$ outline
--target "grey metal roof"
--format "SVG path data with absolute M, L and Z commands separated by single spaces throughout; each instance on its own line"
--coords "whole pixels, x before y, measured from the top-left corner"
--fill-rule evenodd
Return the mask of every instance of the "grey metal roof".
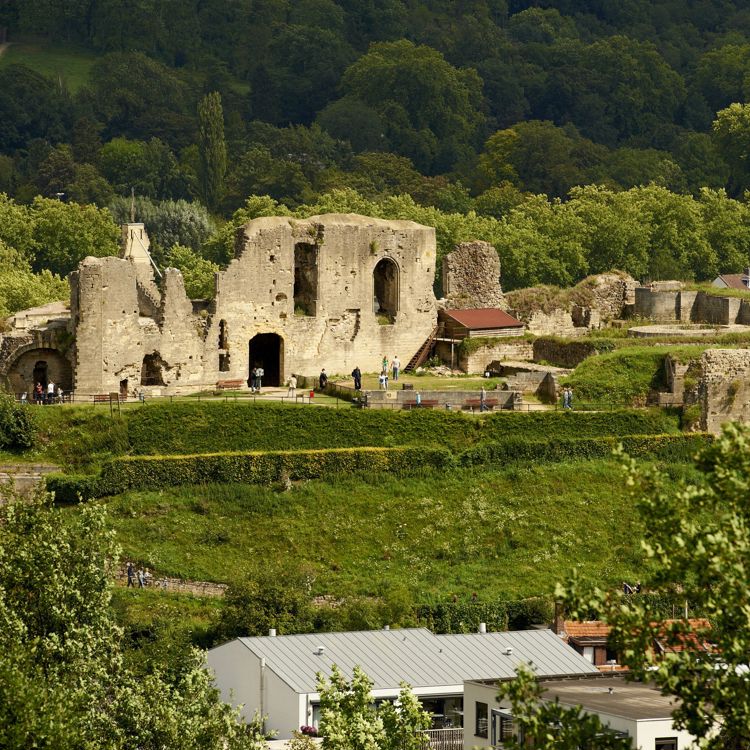
M 425 628 L 367 631 L 252 637 L 237 639 L 260 658 L 265 658 L 267 666 L 298 693 L 316 693 L 316 675 L 319 671 L 328 676 L 334 663 L 349 677 L 357 664 L 374 681 L 373 690 L 395 689 L 404 680 L 415 689 L 458 685 L 469 679 L 513 677 L 516 666 L 522 663 L 532 663 L 540 676 L 597 673 L 597 669 L 550 630 L 540 630 L 441 635 L 436 635 Z M 509 656 L 503 652 L 509 647 L 513 650 Z M 318 647 L 323 647 L 323 654 L 317 654 Z

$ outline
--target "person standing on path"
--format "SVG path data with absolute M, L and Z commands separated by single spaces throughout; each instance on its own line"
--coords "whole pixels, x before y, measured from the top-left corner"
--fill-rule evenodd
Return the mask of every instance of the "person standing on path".
M 288 391 L 287 396 L 291 399 L 295 399 L 296 401 L 296 397 L 297 379 L 293 373 L 288 380 Z
M 387 373 L 389 368 L 389 364 L 388 359 L 386 355 L 384 355 L 381 364 L 381 370 L 386 373 Z
M 489 411 L 486 403 L 486 389 L 482 385 L 480 396 L 480 412 Z
M 354 381 L 354 389 L 358 391 L 361 390 L 362 383 L 361 378 L 361 373 L 360 369 L 357 365 L 351 373 Z
M 255 392 L 257 383 L 257 367 L 253 367 L 251 371 L 250 384 L 252 394 Z
M 55 399 L 55 386 L 54 382 L 50 380 L 47 387 L 47 403 L 54 403 Z
M 137 572 L 138 587 L 140 588 L 144 588 L 145 586 L 144 572 L 140 567 Z
M 379 386 L 381 390 L 387 390 L 387 377 L 386 372 L 384 369 L 380 374 L 378 380 Z
M 264 376 L 264 370 L 262 366 L 258 366 L 256 370 L 256 391 L 259 395 L 261 392 L 262 384 L 262 380 Z
M 319 388 L 321 391 L 325 390 L 328 382 L 328 378 L 324 367 L 319 376 Z
M 568 391 L 568 408 L 571 409 L 573 408 L 573 388 L 569 386 Z
M 392 370 L 393 374 L 393 378 L 394 382 L 398 381 L 401 364 L 399 359 L 397 355 L 395 355 L 391 363 Z
M 128 561 L 126 571 L 127 569 L 127 588 L 131 587 L 135 588 L 135 574 L 134 567 L 132 562 Z

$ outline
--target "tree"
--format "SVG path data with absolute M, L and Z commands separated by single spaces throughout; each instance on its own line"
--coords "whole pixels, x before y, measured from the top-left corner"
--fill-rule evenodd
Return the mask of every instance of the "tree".
M 203 258 L 188 247 L 174 245 L 165 253 L 164 260 L 166 265 L 181 270 L 187 295 L 192 299 L 213 299 L 215 288 L 215 275 L 219 268 L 217 264 Z
M 346 70 L 340 83 L 343 94 L 357 99 L 378 112 L 386 128 L 386 139 L 397 153 L 408 157 L 423 171 L 430 173 L 445 171 L 473 152 L 473 142 L 484 119 L 480 109 L 482 105 L 481 80 L 474 69 L 455 69 L 439 52 L 424 45 L 417 46 L 406 40 L 373 44 L 368 51 Z
M 224 130 L 223 113 L 220 94 L 216 91 L 206 95 L 199 105 L 199 128 L 198 141 L 200 158 L 199 181 L 201 197 L 206 206 L 212 209 L 216 208 L 220 202 L 224 187 L 224 181 L 226 170 L 226 143 L 224 137 Z
M 218 700 L 218 694 L 203 666 L 203 655 L 195 651 L 184 661 L 182 669 L 168 679 L 158 667 L 135 674 L 124 665 L 120 629 L 115 625 L 110 606 L 111 577 L 118 552 L 102 505 L 86 504 L 65 522 L 44 493 L 22 501 L 4 485 L 7 503 L 0 507 L 0 637 L 3 658 L 0 662 L 0 747 L 34 747 L 49 750 L 102 747 L 120 750 L 133 747 L 166 750 L 259 750 L 265 745 L 253 730 L 240 722 L 237 712 Z
M 654 682 L 662 691 L 677 698 L 673 715 L 676 727 L 683 728 L 702 740 L 703 748 L 746 748 L 750 742 L 750 682 L 747 677 L 750 630 L 747 626 L 750 597 L 747 573 L 750 561 L 750 428 L 732 423 L 696 458 L 696 472 L 678 481 L 677 489 L 661 469 L 646 469 L 625 457 L 627 483 L 632 487 L 644 524 L 643 548 L 650 559 L 645 589 L 655 591 L 677 591 L 707 619 L 663 621 L 652 599 L 586 587 L 576 576 L 557 592 L 566 600 L 569 616 L 587 620 L 594 613 L 611 627 L 610 642 L 634 676 Z M 651 646 L 656 640 L 673 649 L 666 657 L 660 657 Z
M 25 450 L 33 447 L 36 434 L 36 426 L 33 414 L 26 405 L 17 402 L 13 396 L 0 391 L 0 450 Z
M 329 680 L 318 672 L 317 687 L 320 697 L 320 731 L 323 737 L 323 750 L 420 750 L 423 745 L 417 732 L 431 727 L 431 717 L 423 709 L 407 684 L 402 682 L 397 705 L 385 703 L 379 707 L 375 706 L 371 691 L 373 683 L 360 667 L 354 666 L 351 682 L 347 679 L 334 663 Z
M 33 265 L 36 270 L 48 269 L 54 273 L 65 275 L 75 269 L 79 262 L 88 256 L 101 257 L 118 254 L 120 233 L 107 209 L 100 209 L 94 206 L 74 203 L 64 203 L 58 200 L 37 197 L 31 207 L 35 255 Z
M 735 196 L 741 193 L 750 186 L 750 104 L 733 103 L 728 107 L 718 112 L 712 127 L 712 132 L 718 151 L 730 168 L 730 181 L 729 186 L 730 194 Z

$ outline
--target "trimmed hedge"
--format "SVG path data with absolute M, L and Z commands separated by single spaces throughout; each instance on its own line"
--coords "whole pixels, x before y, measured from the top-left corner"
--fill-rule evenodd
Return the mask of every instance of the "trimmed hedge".
M 128 435 L 133 453 L 142 455 L 294 450 L 403 445 L 440 445 L 455 451 L 488 440 L 495 440 L 513 435 L 543 439 L 553 434 L 562 437 L 593 437 L 605 435 L 658 434 L 679 431 L 679 417 L 657 410 L 618 410 L 610 412 L 548 412 L 530 413 L 497 412 L 480 420 L 464 414 L 442 410 L 415 410 L 409 411 L 332 409 L 285 405 L 220 402 L 199 403 L 152 404 L 128 413 Z
M 287 478 L 291 480 L 307 480 L 357 472 L 413 473 L 426 468 L 439 471 L 453 465 L 453 455 L 446 449 L 413 447 L 381 448 L 370 447 L 338 449 L 256 453 L 219 453 L 195 455 L 124 457 L 115 459 L 105 465 L 100 477 L 51 475 L 47 479 L 47 488 L 55 492 L 56 500 L 63 503 L 77 501 L 79 493 L 84 499 L 116 494 L 132 489 L 151 489 L 186 484 L 223 483 L 271 483 Z
M 550 623 L 554 615 L 554 603 L 550 600 L 538 597 L 513 601 L 477 602 L 446 602 L 418 605 L 415 609 L 415 615 L 419 624 L 437 633 L 460 633 L 477 632 L 480 623 L 485 623 L 489 631 L 516 630 L 525 629 L 537 624 Z
M 691 460 L 696 453 L 707 445 L 710 439 L 709 435 L 700 433 L 686 435 L 656 435 L 585 438 L 559 438 L 541 441 L 513 438 L 500 442 L 486 443 L 466 450 L 458 458 L 458 464 L 465 467 L 498 463 L 507 463 L 523 461 L 546 462 L 595 459 L 609 456 L 620 443 L 627 454 L 639 458 L 687 462 Z

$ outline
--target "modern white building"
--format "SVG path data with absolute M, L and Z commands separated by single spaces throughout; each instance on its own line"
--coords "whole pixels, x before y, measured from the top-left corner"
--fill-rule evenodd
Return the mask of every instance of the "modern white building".
M 558 701 L 564 706 L 581 708 L 585 713 L 597 715 L 605 727 L 614 733 L 630 738 L 632 747 L 642 750 L 684 750 L 697 747 L 696 739 L 686 731 L 674 729 L 671 716 L 674 706 L 673 699 L 663 695 L 653 686 L 637 682 L 628 682 L 622 674 L 599 674 L 557 679 L 541 679 L 544 690 L 543 701 Z M 467 681 L 464 687 L 464 750 L 475 748 L 503 748 L 503 742 L 517 732 L 508 702 L 498 702 L 498 679 L 491 680 Z
M 437 635 L 425 628 L 290 635 L 240 638 L 209 650 L 207 660 L 223 700 L 236 705 L 243 704 L 243 716 L 249 720 L 256 711 L 267 716 L 266 729 L 277 731 L 279 740 L 287 738 L 302 725 L 317 725 L 319 697 L 317 690 L 317 673 L 329 676 L 334 663 L 350 679 L 354 666 L 359 666 L 373 681 L 373 696 L 377 701 L 397 698 L 401 681 L 407 682 L 433 716 L 437 727 L 463 726 L 464 681 L 493 677 L 513 678 L 517 666 L 531 663 L 538 674 L 543 677 L 596 674 L 596 667 L 568 646 L 550 630 Z

